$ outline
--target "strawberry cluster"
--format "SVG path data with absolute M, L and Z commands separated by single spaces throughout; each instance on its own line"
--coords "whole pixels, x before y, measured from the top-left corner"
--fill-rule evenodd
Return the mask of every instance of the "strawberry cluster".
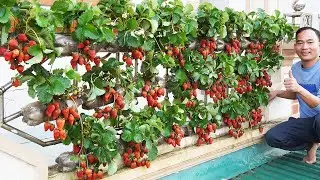
M 224 114 L 223 122 L 230 128 L 228 134 L 232 137 L 237 138 L 242 136 L 244 132 L 242 127 L 242 123 L 246 122 L 246 118 L 242 116 L 239 116 L 232 120 L 228 114 Z
M 107 116 L 112 118 L 115 119 L 116 119 L 118 111 L 119 110 L 123 109 L 125 105 L 123 101 L 123 96 L 114 89 L 107 86 L 105 89 L 106 91 L 103 97 L 104 102 L 109 102 L 113 97 L 114 103 L 112 110 L 110 107 L 105 107 L 105 109 L 101 111 L 95 112 L 97 113 L 95 117 L 100 118 L 105 115 L 106 115 L 105 118 L 108 119 Z
M 210 89 L 205 91 L 206 96 L 207 95 L 210 95 L 210 99 L 211 97 L 215 103 L 219 101 L 220 100 L 227 98 L 228 93 L 227 90 L 228 86 L 223 82 L 222 81 L 222 74 L 218 74 L 218 78 L 216 82 L 212 85 Z
M 209 39 L 201 39 L 200 42 L 200 47 L 198 49 L 199 53 L 203 56 L 203 59 L 207 59 L 208 54 L 209 55 L 213 58 L 215 54 L 216 46 L 217 48 L 216 42 L 213 37 Z
M 15 70 L 20 74 L 24 72 L 25 68 L 25 66 L 27 63 L 32 57 L 29 53 L 28 51 L 29 47 L 36 45 L 36 42 L 32 40 L 28 40 L 28 38 L 26 34 L 18 34 L 16 38 L 10 39 L 8 42 L 8 46 L 7 48 L 3 47 L 0 47 L 0 56 L 4 56 L 5 61 L 9 62 L 10 64 L 10 69 Z M 18 79 L 13 79 L 11 84 L 15 87 L 19 87 L 20 83 Z
M 93 115 L 93 117 L 98 118 L 102 118 L 103 116 L 105 120 L 107 120 L 111 117 L 112 119 L 116 119 L 118 111 L 118 109 L 114 108 L 109 107 L 111 106 L 107 106 L 103 109 L 100 109 L 96 111 Z
M 172 145 L 174 147 L 176 147 L 176 145 L 180 146 L 181 139 L 184 137 L 184 133 L 178 125 L 174 124 L 172 127 L 172 131 L 169 137 L 167 138 L 165 138 L 165 142 Z
M 196 145 L 199 146 L 203 144 L 205 141 L 208 144 L 212 144 L 213 142 L 213 138 L 209 136 L 211 132 L 215 132 L 217 127 L 215 123 L 209 123 L 206 128 L 202 128 L 198 127 L 196 129 L 196 133 L 198 136 L 199 137 L 197 141 Z
M 249 81 L 249 76 L 244 77 L 246 78 L 240 79 L 238 81 L 238 85 L 235 89 L 239 94 L 243 94 L 247 92 L 251 92 L 253 90 L 250 82 Z
M 95 65 L 98 66 L 100 65 L 101 60 L 99 56 L 96 56 L 96 52 L 95 50 L 90 48 L 90 42 L 89 40 L 85 40 L 85 41 L 78 44 L 78 48 L 80 52 L 74 53 L 72 54 L 72 58 L 70 62 L 73 69 L 74 67 L 74 70 L 77 66 L 77 64 L 81 65 L 85 65 L 86 71 L 91 71 L 92 66 L 90 63 L 90 62 L 94 62 Z
M 146 81 L 144 86 L 141 91 L 141 96 L 147 99 L 148 105 L 149 106 L 151 107 L 160 109 L 162 106 L 160 102 L 158 102 L 158 98 L 165 95 L 165 89 L 160 87 L 156 87 L 153 89 L 149 88 L 151 87 L 151 83 L 150 81 Z
M 96 171 L 87 167 L 87 165 L 88 162 L 88 165 L 92 165 L 97 163 L 99 162 L 97 158 L 92 154 L 88 154 L 87 156 L 87 163 L 86 162 L 86 161 L 81 161 L 79 162 L 80 168 L 76 173 L 78 179 L 81 180 L 83 179 L 88 180 L 103 179 L 103 171 L 101 170 Z
M 239 54 L 241 53 L 241 45 L 239 40 L 237 39 L 233 39 L 229 42 L 231 43 L 226 43 L 225 45 L 225 49 L 228 55 L 231 55 L 232 53 Z
M 259 77 L 255 80 L 255 85 L 261 87 L 271 87 L 272 85 L 271 78 L 269 74 L 268 75 L 267 71 L 264 70 L 263 72 L 263 76 Z
M 262 117 L 262 111 L 259 107 L 258 109 L 253 109 L 251 112 L 251 119 L 252 119 L 249 123 L 249 127 L 253 127 L 259 124 L 260 121 L 261 123 Z
M 185 48 L 184 47 L 174 46 L 170 46 L 166 47 L 167 52 L 166 53 L 171 57 L 177 58 L 179 61 L 180 66 L 183 67 L 185 66 L 185 60 L 182 53 L 183 52 Z
M 263 52 L 262 52 L 264 48 L 264 44 L 263 43 L 255 42 L 257 43 L 251 42 L 246 50 L 246 53 L 255 55 L 255 59 L 258 63 L 261 59 L 261 55 L 262 57 Z
M 148 169 L 150 166 L 150 161 L 146 160 L 145 153 L 148 153 L 148 151 L 144 143 L 141 143 L 129 142 L 127 148 L 123 154 L 122 153 L 122 158 L 125 165 L 133 169 L 137 167 L 144 166 L 146 166 Z
M 143 49 L 140 47 L 137 49 L 132 50 L 131 55 L 132 59 L 138 59 L 143 60 L 144 54 Z
M 53 102 L 55 103 L 51 103 L 46 107 L 45 114 L 47 120 L 44 124 L 44 130 L 46 131 L 48 130 L 53 131 L 53 135 L 55 140 L 62 139 L 60 140 L 65 140 L 67 135 L 65 129 L 64 130 L 65 122 L 66 121 L 70 124 L 68 125 L 73 125 L 75 121 L 75 120 L 80 119 L 80 115 L 78 113 L 75 108 L 71 107 L 72 108 L 66 108 L 62 109 L 60 108 L 60 104 L 57 102 Z M 51 120 L 55 120 L 56 124 L 56 129 L 54 125 L 55 124 L 50 123 Z

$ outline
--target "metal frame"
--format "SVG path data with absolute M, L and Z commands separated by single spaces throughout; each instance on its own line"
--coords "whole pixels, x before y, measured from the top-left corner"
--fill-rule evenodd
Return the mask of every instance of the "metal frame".
M 0 87 L 0 127 L 8 131 L 33 142 L 43 147 L 48 146 L 49 146 L 61 143 L 61 141 L 52 140 L 50 141 L 43 141 L 27 133 L 12 126 L 8 124 L 7 123 L 23 115 L 21 111 L 19 111 L 10 115 L 6 117 L 4 115 L 4 95 L 6 91 L 12 87 L 12 85 L 10 81 L 3 86 Z

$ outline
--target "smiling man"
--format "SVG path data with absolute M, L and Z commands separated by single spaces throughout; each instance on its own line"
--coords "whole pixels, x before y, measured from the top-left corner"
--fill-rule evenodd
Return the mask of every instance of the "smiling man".
M 290 117 L 288 121 L 281 123 L 268 131 L 265 136 L 265 139 L 268 145 L 274 147 L 292 151 L 301 150 L 307 150 L 307 155 L 303 160 L 307 163 L 312 164 L 316 162 L 316 152 L 319 146 L 320 138 L 320 63 L 319 59 L 320 51 L 320 34 L 318 30 L 310 27 L 302 27 L 296 33 L 296 41 L 294 48 L 301 61 L 294 64 L 289 72 L 289 78 L 286 78 L 283 83 L 286 90 L 272 91 L 269 95 L 269 100 L 278 97 L 289 99 L 298 99 L 300 110 L 300 118 L 296 118 Z

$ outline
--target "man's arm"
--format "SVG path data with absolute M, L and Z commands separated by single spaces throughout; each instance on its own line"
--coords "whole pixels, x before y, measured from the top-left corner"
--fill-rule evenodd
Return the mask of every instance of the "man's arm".
M 268 93 L 269 99 L 267 100 L 271 101 L 276 97 L 278 97 L 288 99 L 295 100 L 296 98 L 296 93 L 287 91 L 285 90 L 272 90 L 274 91 L 270 91 L 269 95 Z
M 320 103 L 320 98 L 312 94 L 308 91 L 302 87 L 300 86 L 299 90 L 297 92 L 305 103 L 310 107 L 313 108 L 317 107 Z
M 291 70 L 289 72 L 289 78 L 286 78 L 284 82 L 284 85 L 286 89 L 286 91 L 293 93 L 297 93 L 302 99 L 310 108 L 314 108 L 318 106 L 319 106 L 320 102 L 320 98 L 312 94 L 297 83 L 296 79 L 293 76 Z

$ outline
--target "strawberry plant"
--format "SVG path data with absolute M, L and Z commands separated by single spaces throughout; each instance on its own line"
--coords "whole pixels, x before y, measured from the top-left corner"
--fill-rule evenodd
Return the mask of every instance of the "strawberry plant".
M 76 174 L 79 179 L 102 178 L 103 172 L 98 166 L 108 163 L 108 173 L 113 174 L 117 169 L 115 161 L 119 156 L 118 140 L 114 128 L 118 129 L 126 149 L 122 156 L 125 166 L 132 168 L 143 166 L 150 167 L 150 161 L 155 159 L 158 153 L 157 145 L 160 136 L 164 136 L 166 142 L 174 146 L 178 146 L 185 135 L 183 130 L 186 125 L 192 127 L 198 136 L 197 145 L 214 143 L 211 134 L 223 123 L 230 127 L 229 135 L 238 139 L 244 132 L 243 122 L 249 122 L 249 127 L 260 126 L 262 118 L 261 106 L 267 105 L 267 94 L 271 85 L 270 73 L 281 65 L 283 58 L 280 54 L 279 44 L 284 38 L 291 39 L 293 35 L 293 29 L 277 11 L 271 16 L 261 10 L 247 14 L 230 9 L 220 10 L 209 3 L 201 3 L 195 14 L 191 5 L 185 5 L 179 0 L 171 1 L 161 0 L 155 1 L 145 0 L 135 7 L 130 0 L 100 0 L 96 6 L 70 0 L 56 0 L 49 9 L 43 8 L 36 2 L 21 2 L 17 0 L 8 0 L 0 4 L 0 19 L 1 41 L 0 53 L 8 67 L 16 71 L 17 75 L 11 79 L 12 86 L 17 87 L 27 82 L 29 95 L 45 106 L 43 124 L 45 131 L 51 131 L 54 139 L 60 140 L 65 144 L 73 143 L 74 159 L 79 162 Z M 62 60 L 56 57 L 70 57 L 68 65 L 64 69 L 56 68 Z M 79 116 L 78 107 L 82 109 L 83 114 Z M 141 103 L 146 103 L 146 107 L 139 107 Z

